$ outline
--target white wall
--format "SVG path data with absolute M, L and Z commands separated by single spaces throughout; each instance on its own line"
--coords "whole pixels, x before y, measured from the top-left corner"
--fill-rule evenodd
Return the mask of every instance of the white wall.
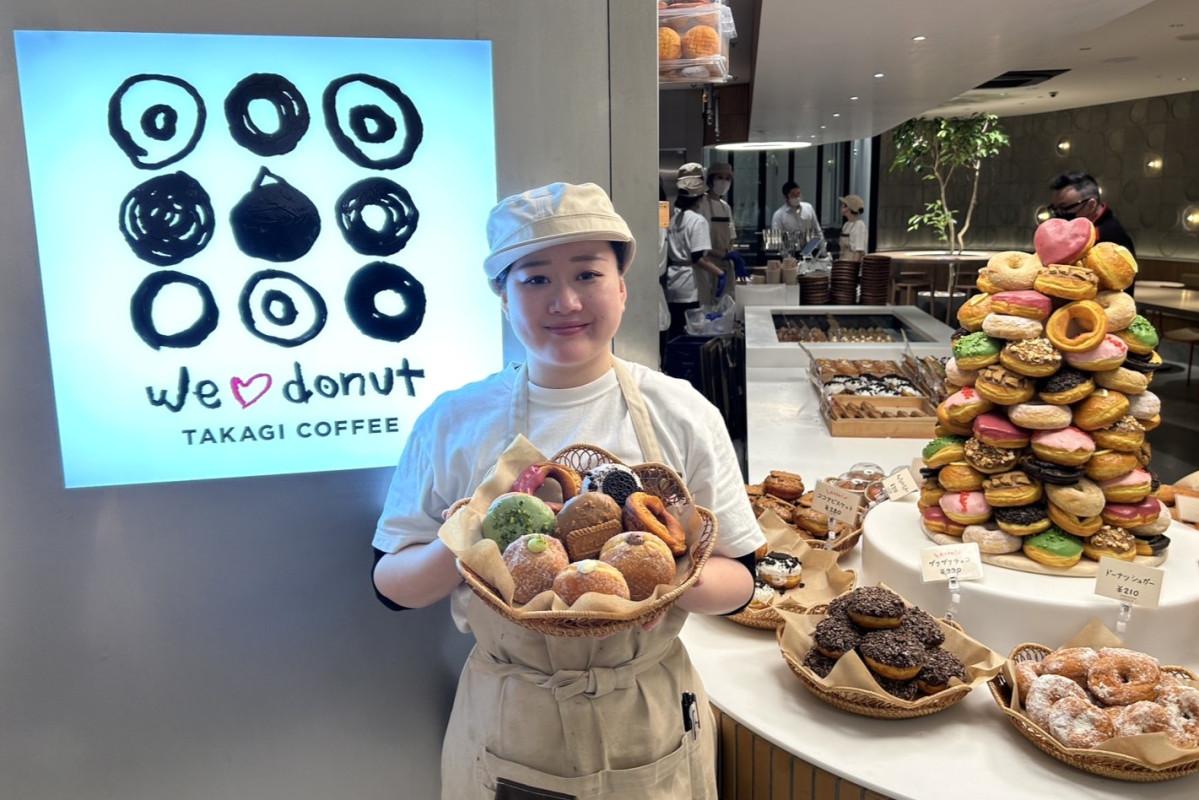
M 375 602 L 369 585 L 369 539 L 389 475 L 378 470 L 88 490 L 63 491 L 12 42 L 14 28 L 291 34 L 338 36 L 488 38 L 494 41 L 498 187 L 446 187 L 444 203 L 463 190 L 506 193 L 552 180 L 594 180 L 609 187 L 643 246 L 631 279 L 631 300 L 617 350 L 629 358 L 656 363 L 655 255 L 657 110 L 654 4 L 639 1 L 451 0 L 280 0 L 177 3 L 143 0 L 5 0 L 0 9 L 0 203 L 0 679 L 0 797 L 210 800 L 214 798 L 435 798 L 440 739 L 458 669 L 471 641 L 453 632 L 445 606 L 393 615 Z

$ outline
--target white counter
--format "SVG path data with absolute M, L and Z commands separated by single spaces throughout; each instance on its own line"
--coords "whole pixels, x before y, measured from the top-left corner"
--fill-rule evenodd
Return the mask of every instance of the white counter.
M 809 360 L 804 348 L 819 357 L 861 359 L 880 357 L 880 351 L 893 351 L 894 355 L 887 357 L 900 360 L 905 344 L 901 341 L 888 344 L 868 343 L 805 343 L 803 348 L 797 342 L 779 342 L 773 318 L 775 314 L 893 317 L 910 331 L 910 346 L 915 356 L 948 355 L 952 329 L 914 306 L 783 306 L 778 304 L 746 305 L 744 310 L 746 345 L 746 362 L 749 367 L 781 368 L 806 367 Z
M 748 629 L 723 619 L 692 615 L 681 634 L 714 704 L 726 715 L 799 758 L 874 791 L 901 800 L 1022 800 L 1026 798 L 1098 798 L 1112 800 L 1179 798 L 1199 795 L 1199 777 L 1156 784 L 1132 784 L 1099 778 L 1071 768 L 1041 753 L 1009 724 L 985 687 L 974 690 L 954 707 L 930 717 L 892 721 L 873 720 L 837 710 L 812 696 L 782 660 L 773 632 Z M 747 374 L 748 462 L 750 480 L 760 480 L 772 468 L 799 472 L 811 486 L 819 476 L 839 474 L 856 461 L 869 460 L 887 468 L 911 462 L 925 442 L 913 439 L 855 439 L 830 437 L 820 418 L 816 398 L 803 369 L 749 369 Z M 842 566 L 861 572 L 860 549 L 843 556 Z

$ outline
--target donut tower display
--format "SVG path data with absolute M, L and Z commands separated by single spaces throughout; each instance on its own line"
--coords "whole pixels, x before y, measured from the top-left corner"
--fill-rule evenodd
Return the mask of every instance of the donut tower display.
M 924 469 L 919 504 L 923 531 L 936 542 L 975 541 L 985 555 L 1021 554 L 1048 568 L 1069 569 L 1084 559 L 1115 558 L 1160 563 L 1168 550 L 1169 513 L 1156 497 L 1159 482 L 1149 470 L 1151 449 L 1144 436 L 1161 423 L 1160 399 L 1148 388 L 1162 360 L 1156 351 L 1158 332 L 1137 310 L 1132 296 L 1125 292 L 1135 279 L 1137 263 L 1127 248 L 1110 242 L 1096 243 L 1096 231 L 1089 219 L 1050 219 L 1036 228 L 1033 253 L 1006 252 L 995 255 L 978 275 L 978 293 L 961 306 L 946 373 L 951 394 L 938 406 L 936 436 L 923 450 Z

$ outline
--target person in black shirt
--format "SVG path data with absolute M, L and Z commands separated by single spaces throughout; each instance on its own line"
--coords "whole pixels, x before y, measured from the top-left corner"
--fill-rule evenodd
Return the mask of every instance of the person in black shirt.
M 1096 242 L 1111 242 L 1124 246 L 1135 256 L 1135 246 L 1131 237 L 1115 216 L 1110 207 L 1101 200 L 1098 183 L 1090 174 L 1079 172 L 1066 172 L 1055 177 L 1050 184 L 1052 195 L 1049 211 L 1055 217 L 1063 219 L 1088 218 L 1094 225 L 1097 232 Z M 1130 294 L 1134 291 L 1131 286 L 1127 290 Z

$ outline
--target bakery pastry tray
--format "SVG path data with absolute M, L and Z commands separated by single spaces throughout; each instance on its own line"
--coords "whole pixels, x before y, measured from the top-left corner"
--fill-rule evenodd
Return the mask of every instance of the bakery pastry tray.
M 936 423 L 935 410 L 927 398 L 919 397 L 867 397 L 843 395 L 821 397 L 821 414 L 831 435 L 837 437 L 905 438 L 928 439 L 933 437 Z

